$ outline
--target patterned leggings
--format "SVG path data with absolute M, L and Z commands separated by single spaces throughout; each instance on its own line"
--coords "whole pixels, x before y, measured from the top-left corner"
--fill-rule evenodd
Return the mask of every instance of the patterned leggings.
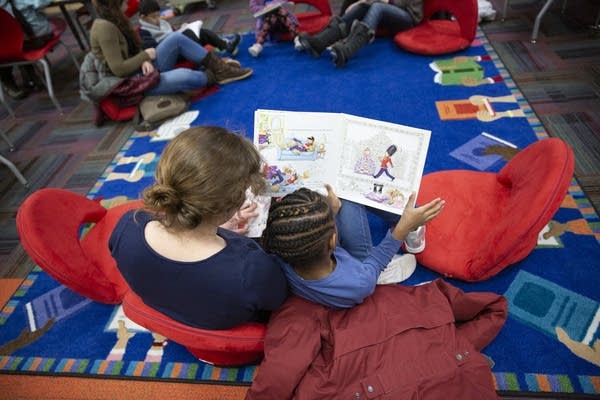
M 263 16 L 262 23 L 256 33 L 256 42 L 262 45 L 265 41 L 268 34 L 277 31 L 289 31 L 294 37 L 298 35 L 298 26 L 290 16 L 289 12 L 281 7 L 273 12 Z

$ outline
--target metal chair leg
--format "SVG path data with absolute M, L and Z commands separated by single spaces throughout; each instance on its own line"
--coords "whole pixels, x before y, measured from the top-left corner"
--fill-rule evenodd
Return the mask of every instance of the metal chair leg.
M 15 148 L 13 143 L 12 143 L 4 132 L 0 131 L 0 136 L 9 146 L 9 151 L 12 152 L 13 152 Z
M 547 0 L 546 2 L 536 17 L 531 38 L 531 43 L 536 43 L 538 35 L 540 24 L 543 17 L 554 1 L 555 0 Z
M 59 112 L 59 114 L 63 114 L 62 108 L 56 98 L 54 94 L 52 80 L 50 72 L 50 68 L 48 63 L 45 59 L 41 59 L 37 61 L 42 64 L 44 71 L 44 75 L 46 87 L 50 98 L 55 106 Z
M 508 6 L 508 4 L 509 0 L 504 0 L 503 10 L 502 12 L 501 21 L 503 21 L 507 18 L 506 17 Z
M 61 40 L 59 43 L 66 48 L 68 54 L 69 54 L 72 61 L 78 71 L 80 71 L 80 65 L 74 55 L 73 52 L 69 51 L 69 49 Z
M 0 155 L 0 162 L 7 166 L 13 173 L 22 185 L 28 187 L 29 185 L 27 180 L 13 163 L 2 155 Z M 14 151 L 14 146 L 5 133 L 0 131 L 0 137 L 9 145 L 9 149 L 11 152 Z
M 29 184 L 27 180 L 21 173 L 15 165 L 9 160 L 4 157 L 4 156 L 0 155 L 0 162 L 7 166 L 10 169 L 21 184 L 27 187 L 29 186 Z
M 8 102 L 5 97 L 4 93 L 4 89 L 2 84 L 0 82 L 0 103 L 2 103 L 7 110 L 10 116 L 11 116 L 14 118 L 16 118 L 14 111 L 8 103 Z

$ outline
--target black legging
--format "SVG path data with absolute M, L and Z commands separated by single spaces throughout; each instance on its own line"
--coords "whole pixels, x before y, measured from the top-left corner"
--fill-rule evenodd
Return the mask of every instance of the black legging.
M 199 32 L 199 37 L 195 35 L 195 34 L 191 29 L 187 29 L 182 32 L 184 35 L 197 42 L 203 46 L 207 45 L 207 44 L 220 49 L 225 49 L 227 45 L 227 42 L 214 32 L 210 30 L 201 28 Z

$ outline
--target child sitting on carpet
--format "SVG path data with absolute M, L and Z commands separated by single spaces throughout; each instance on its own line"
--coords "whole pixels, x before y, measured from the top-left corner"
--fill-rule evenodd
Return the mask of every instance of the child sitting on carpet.
M 161 17 L 160 13 L 161 9 L 159 2 L 156 0 L 141 0 L 139 7 L 140 18 L 139 21 L 140 27 L 139 31 L 143 48 L 149 48 L 156 47 L 160 41 L 173 31 L 173 26 Z M 200 27 L 198 36 L 192 29 L 184 29 L 182 33 L 203 46 L 210 45 L 218 49 L 225 50 L 232 55 L 237 54 L 239 44 L 241 37 L 237 32 L 231 40 L 226 40 L 222 38 L 213 31 Z M 182 24 L 182 28 L 185 28 L 186 24 Z
M 256 241 L 222 226 L 235 217 L 247 220 L 255 215 L 255 205 L 243 206 L 248 188 L 257 194 L 264 186 L 260 154 L 250 141 L 223 128 L 206 126 L 191 128 L 181 133 L 167 145 L 158 162 L 154 184 L 143 191 L 143 208 L 129 211 L 120 219 L 110 238 L 109 247 L 119 269 L 128 285 L 147 305 L 184 324 L 205 329 L 227 329 L 249 321 L 265 321 L 269 312 L 279 307 L 287 297 L 287 283 L 278 259 L 264 252 Z
M 399 250 L 401 243 L 411 231 L 425 224 L 440 213 L 445 202 L 438 198 L 418 208 L 413 207 L 416 194 L 412 193 L 399 221 L 377 247 L 372 246 L 369 224 L 364 206 L 350 201 L 340 201 L 330 186 L 326 185 L 328 194 L 327 198 L 307 188 L 301 188 L 271 204 L 266 227 L 261 238 L 264 251 L 278 255 L 285 261 L 284 270 L 292 292 L 311 301 L 335 308 L 349 308 L 363 302 L 365 298 L 373 293 L 380 274 Z M 415 268 L 415 259 L 411 253 L 399 258 L 400 267 Z
M 251 12 L 257 17 L 256 28 L 256 41 L 248 50 L 253 57 L 258 57 L 263 50 L 263 46 L 269 35 L 285 32 L 289 32 L 293 35 L 294 41 L 294 45 L 297 50 L 302 50 L 298 37 L 299 33 L 298 28 L 299 23 L 296 17 L 283 7 L 284 0 L 249 0 L 249 7 Z M 272 10 L 262 14 L 262 12 L 268 9 L 267 7 L 276 7 Z

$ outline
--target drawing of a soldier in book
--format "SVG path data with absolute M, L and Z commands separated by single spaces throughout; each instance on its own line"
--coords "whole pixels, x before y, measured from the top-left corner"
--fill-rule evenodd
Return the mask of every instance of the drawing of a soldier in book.
M 376 179 L 379 178 L 383 174 L 389 177 L 392 182 L 396 178 L 389 172 L 389 168 L 394 166 L 392 162 L 392 156 L 396 153 L 397 149 L 397 145 L 390 145 L 387 149 L 385 155 L 382 157 L 379 171 L 372 176 Z

